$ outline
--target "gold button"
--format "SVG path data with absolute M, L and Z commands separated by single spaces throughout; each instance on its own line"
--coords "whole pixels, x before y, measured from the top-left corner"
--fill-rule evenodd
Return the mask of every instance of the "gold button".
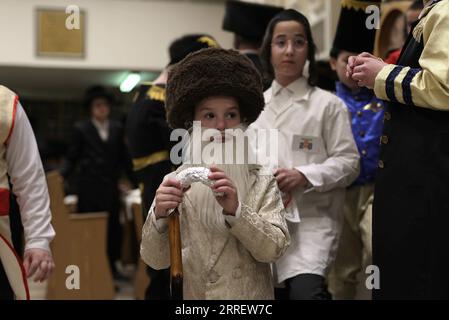
M 381 137 L 381 141 L 383 144 L 387 144 L 389 140 L 388 137 L 389 136 L 384 135 Z
M 365 156 L 367 155 L 367 151 L 366 150 L 362 150 L 362 155 Z
M 362 111 L 357 111 L 357 115 L 358 117 L 362 117 L 363 113 Z
M 378 163 L 378 167 L 382 169 L 383 169 L 385 165 L 383 161 L 381 160 L 379 160 Z
M 390 120 L 391 118 L 391 113 L 389 112 L 385 112 L 384 117 L 385 120 Z

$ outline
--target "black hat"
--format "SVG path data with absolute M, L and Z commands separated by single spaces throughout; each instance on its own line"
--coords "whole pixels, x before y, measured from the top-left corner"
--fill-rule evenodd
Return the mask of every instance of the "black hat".
M 212 36 L 205 34 L 192 34 L 190 35 L 186 35 L 173 41 L 169 47 L 170 61 L 169 65 L 175 64 L 180 61 L 190 53 L 197 51 L 201 49 L 212 47 L 216 48 L 220 47 L 216 40 Z
M 244 38 L 256 41 L 261 42 L 263 38 L 269 22 L 275 15 L 283 10 L 283 8 L 269 5 L 265 5 L 232 0 L 226 1 L 225 14 L 222 27 L 224 30 L 232 32 Z
M 372 13 L 366 13 L 365 11 L 368 6 L 373 5 L 380 7 L 381 0 L 341 0 L 341 10 L 333 45 L 331 52 L 331 56 L 335 58 L 341 50 L 357 53 L 366 52 L 373 52 L 376 30 L 375 28 L 369 29 L 366 24 L 367 20 Z
M 90 109 L 91 105 L 93 101 L 94 100 L 98 98 L 103 98 L 107 100 L 110 105 L 110 106 L 114 105 L 115 101 L 114 95 L 110 92 L 106 90 L 103 86 L 99 85 L 96 85 L 89 87 L 86 91 L 84 98 L 84 104 L 86 108 Z
M 189 55 L 173 68 L 169 73 L 167 82 L 166 97 L 167 121 L 172 128 L 190 128 L 192 125 L 195 106 L 202 100 L 211 96 L 228 96 L 236 98 L 239 104 L 240 113 L 247 124 L 255 121 L 264 107 L 264 100 L 261 76 L 250 60 L 245 56 L 234 50 L 229 50 L 213 48 L 207 48 Z

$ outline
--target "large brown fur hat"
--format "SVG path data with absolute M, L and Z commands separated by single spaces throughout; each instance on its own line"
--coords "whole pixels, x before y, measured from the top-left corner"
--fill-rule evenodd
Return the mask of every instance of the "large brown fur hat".
M 236 98 L 239 104 L 242 121 L 248 124 L 256 120 L 264 107 L 264 102 L 262 82 L 260 75 L 250 60 L 236 51 L 214 48 L 206 48 L 191 54 L 179 63 L 169 72 L 166 91 L 166 100 L 167 118 L 169 125 L 173 128 L 182 128 L 189 129 L 192 125 L 195 106 L 205 98 L 213 96 L 228 96 Z

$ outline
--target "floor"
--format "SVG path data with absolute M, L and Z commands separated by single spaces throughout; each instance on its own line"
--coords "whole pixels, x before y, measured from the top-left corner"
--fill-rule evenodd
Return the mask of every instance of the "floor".
M 128 265 L 124 267 L 118 266 L 121 273 L 124 277 L 120 280 L 115 280 L 115 284 L 118 290 L 114 300 L 134 300 L 134 287 L 132 281 L 135 270 L 135 265 Z M 42 283 L 34 283 L 33 281 L 29 281 L 30 294 L 32 300 L 44 300 L 46 296 L 46 282 Z M 359 287 L 358 286 L 356 300 L 371 300 L 371 292 L 364 286 L 363 274 L 358 275 L 360 280 Z
M 134 286 L 132 281 L 135 271 L 135 265 L 127 265 L 123 267 L 118 266 L 121 273 L 124 277 L 124 279 L 120 280 L 115 280 L 115 284 L 118 288 L 117 294 L 116 295 L 115 300 L 134 300 Z
M 132 281 L 135 270 L 135 267 L 132 265 L 127 265 L 126 267 L 122 267 L 120 270 L 124 277 L 120 280 L 114 280 L 116 286 L 118 290 L 114 300 L 134 300 L 134 287 Z M 30 279 L 28 283 L 30 291 L 30 296 L 31 300 L 46 300 L 46 292 L 47 282 L 40 283 L 36 283 L 31 280 Z

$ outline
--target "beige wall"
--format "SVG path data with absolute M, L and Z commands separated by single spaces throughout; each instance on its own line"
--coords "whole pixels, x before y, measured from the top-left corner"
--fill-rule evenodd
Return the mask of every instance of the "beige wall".
M 221 30 L 221 23 L 224 12 L 224 3 L 220 1 L 212 2 L 160 1 L 90 0 L 0 0 L 0 38 L 2 42 L 0 49 L 0 66 L 60 67 L 65 68 L 112 69 L 161 70 L 168 60 L 167 48 L 171 40 L 185 33 L 198 32 L 207 32 L 217 38 L 223 47 L 230 47 L 232 43 L 232 35 Z M 45 58 L 36 56 L 36 7 L 65 9 L 66 5 L 77 5 L 86 12 L 87 25 L 86 54 L 85 59 L 67 58 Z
M 161 70 L 168 60 L 167 48 L 171 40 L 185 33 L 198 32 L 207 32 L 216 37 L 224 47 L 232 47 L 232 35 L 221 30 L 221 23 L 224 13 L 224 1 L 166 1 L 104 0 L 0 0 L 0 36 L 2 43 L 0 54 L 0 66 L 58 67 L 65 68 Z M 71 4 L 77 5 L 86 12 L 86 54 L 85 59 L 37 57 L 36 52 L 36 8 L 53 8 L 62 9 Z M 297 9 L 306 14 L 312 24 L 314 36 L 321 52 L 319 58 L 326 57 L 332 42 L 339 14 L 340 0 L 253 0 L 253 2 L 266 3 Z

